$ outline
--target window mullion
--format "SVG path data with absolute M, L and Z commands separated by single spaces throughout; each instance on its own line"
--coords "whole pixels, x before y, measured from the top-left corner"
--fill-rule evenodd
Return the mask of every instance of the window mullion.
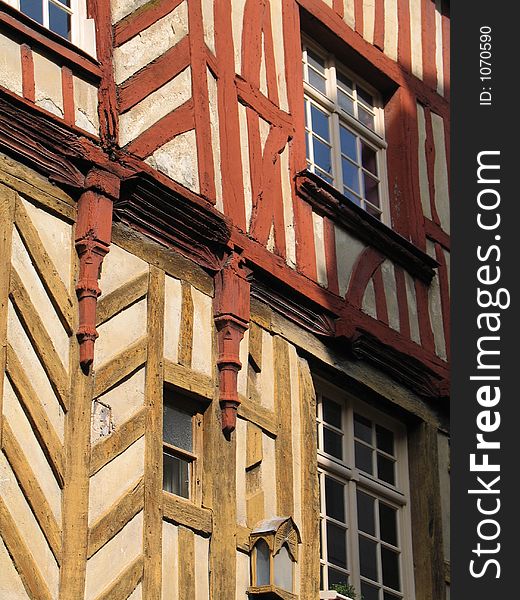
M 331 114 L 331 135 L 333 158 L 334 183 L 336 188 L 343 192 L 343 183 L 341 159 L 339 117 L 336 111 Z
M 42 13 L 43 19 L 43 26 L 47 28 L 49 28 L 49 0 L 42 0 L 43 4 L 43 9 Z

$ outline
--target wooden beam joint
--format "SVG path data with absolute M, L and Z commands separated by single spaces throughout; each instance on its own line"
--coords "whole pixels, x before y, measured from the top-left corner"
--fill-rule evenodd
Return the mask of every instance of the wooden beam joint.
M 110 173 L 94 168 L 87 175 L 85 181 L 85 188 L 78 201 L 78 213 L 75 244 L 80 263 L 78 281 L 76 286 L 79 308 L 79 324 L 77 335 L 80 346 L 80 364 L 85 373 L 89 370 L 94 358 L 94 344 L 98 334 L 95 327 L 97 300 L 101 293 L 98 283 L 102 262 L 109 250 L 111 239 L 112 215 L 113 201 L 119 196 L 119 179 Z
M 250 285 L 251 271 L 245 265 L 245 261 L 238 253 L 232 252 L 223 268 L 215 275 L 214 319 L 218 334 L 218 352 L 217 365 L 219 372 L 219 397 L 221 412 L 223 433 L 228 438 L 236 426 L 237 409 L 240 404 L 237 387 L 237 377 L 242 365 L 239 358 L 240 342 L 249 325 L 250 317 Z

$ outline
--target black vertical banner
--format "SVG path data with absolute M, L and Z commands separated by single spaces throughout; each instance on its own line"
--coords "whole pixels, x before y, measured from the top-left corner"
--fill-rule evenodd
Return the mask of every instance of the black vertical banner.
M 451 120 L 452 286 L 452 462 L 451 599 L 489 600 L 520 597 L 518 582 L 520 567 L 518 542 L 520 530 L 519 517 L 520 369 L 518 338 L 520 334 L 520 311 L 515 283 L 520 271 L 517 262 L 520 244 L 519 136 L 520 124 L 516 105 L 520 32 L 514 3 L 455 0 L 451 5 L 451 82 L 452 116 Z

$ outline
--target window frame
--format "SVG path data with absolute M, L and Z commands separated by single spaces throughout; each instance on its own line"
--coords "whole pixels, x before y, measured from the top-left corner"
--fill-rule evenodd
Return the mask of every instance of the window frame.
M 162 453 L 163 459 L 162 466 L 164 470 L 164 455 L 168 454 L 181 459 L 189 463 L 188 470 L 189 477 L 188 492 L 188 497 L 177 494 L 164 489 L 164 473 L 163 475 L 162 492 L 192 503 L 198 506 L 202 505 L 202 487 L 201 483 L 203 468 L 203 415 L 204 407 L 200 402 L 192 398 L 182 390 L 165 384 L 163 391 L 163 405 L 162 412 L 164 416 L 164 406 L 168 404 L 180 411 L 191 415 L 192 439 L 192 451 L 185 450 L 169 443 L 164 440 L 164 424 L 163 422 Z
M 20 9 L 20 0 L 3 0 L 9 5 L 31 20 L 65 41 L 70 43 L 94 57 L 96 56 L 96 47 L 94 25 L 92 19 L 88 18 L 87 11 L 86 0 L 70 0 L 70 8 L 58 0 L 40 0 L 42 3 L 42 24 L 34 20 Z M 64 37 L 49 28 L 49 4 L 55 4 L 62 10 L 70 15 L 71 21 L 70 25 L 71 29 L 70 39 Z
M 314 376 L 317 401 L 316 406 L 317 411 L 316 418 L 318 437 L 318 447 L 317 451 L 320 501 L 320 569 L 323 573 L 323 589 L 329 590 L 327 566 L 346 573 L 349 582 L 361 593 L 361 585 L 357 499 L 357 492 L 360 491 L 376 498 L 380 502 L 396 510 L 397 532 L 398 548 L 400 557 L 399 566 L 401 589 L 399 593 L 382 585 L 381 553 L 380 546 L 392 546 L 377 536 L 372 536 L 377 542 L 376 558 L 379 572 L 379 596 L 382 600 L 385 590 L 404 600 L 413 600 L 415 596 L 411 527 L 410 497 L 406 427 L 399 421 L 356 398 L 320 377 Z M 355 468 L 353 414 L 358 414 L 371 420 L 373 424 L 381 425 L 394 433 L 395 472 L 396 478 L 394 486 Z M 347 560 L 345 569 L 327 561 L 327 539 L 326 522 L 337 522 L 331 517 L 326 515 L 325 498 L 325 474 L 344 484 L 344 500 L 345 523 L 338 523 L 346 528 L 346 548 Z M 323 396 L 339 405 L 341 409 L 341 420 L 343 440 L 343 455 L 342 460 L 323 451 L 323 423 L 322 400 Z M 377 518 L 378 512 L 374 512 L 374 522 L 378 531 Z M 362 532 L 363 537 L 372 537 Z M 371 579 L 363 578 L 369 584 Z
M 326 51 L 313 40 L 304 34 L 301 41 L 302 50 L 302 68 L 305 69 L 305 55 L 308 48 L 322 59 L 325 65 L 326 95 L 307 82 L 304 73 L 303 80 L 305 127 L 305 137 L 307 141 L 309 119 L 307 104 L 307 99 L 321 110 L 329 114 L 331 122 L 329 129 L 331 151 L 332 183 L 327 182 L 340 191 L 349 202 L 353 202 L 344 193 L 342 166 L 342 154 L 340 144 L 340 128 L 342 124 L 357 137 L 361 139 L 376 152 L 377 172 L 381 222 L 390 225 L 390 214 L 387 169 L 387 159 L 386 152 L 388 145 L 385 139 L 384 107 L 380 92 L 361 77 L 341 63 L 333 54 Z M 337 71 L 350 79 L 356 85 L 355 98 L 357 103 L 357 85 L 371 95 L 374 101 L 374 131 L 341 108 L 337 99 Z M 314 163 L 306 157 L 309 171 L 317 174 Z M 367 212 L 365 207 L 366 197 L 363 193 L 361 207 Z M 357 167 L 362 174 L 366 169 L 358 162 Z

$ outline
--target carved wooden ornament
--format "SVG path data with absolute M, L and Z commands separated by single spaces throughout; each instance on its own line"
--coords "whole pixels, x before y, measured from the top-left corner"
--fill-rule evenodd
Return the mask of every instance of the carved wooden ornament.
M 94 344 L 98 334 L 95 327 L 97 299 L 101 293 L 98 283 L 103 259 L 109 250 L 111 239 L 112 215 L 113 200 L 117 198 L 119 191 L 119 179 L 111 174 L 94 168 L 88 174 L 85 180 L 85 189 L 81 195 L 78 204 L 78 216 L 76 226 L 75 246 L 79 259 L 79 275 L 76 287 L 79 309 L 79 324 L 77 335 L 80 346 L 80 363 L 83 370 L 88 371 L 94 359 Z
M 215 278 L 214 319 L 218 334 L 218 355 L 217 364 L 219 371 L 219 399 L 222 412 L 222 429 L 225 435 L 229 436 L 236 426 L 236 416 L 240 401 L 238 396 L 237 383 L 238 373 L 242 367 L 239 357 L 240 343 L 245 332 L 248 328 L 250 317 L 250 286 L 249 279 L 252 272 L 245 266 L 245 262 L 238 253 L 233 252 Z

